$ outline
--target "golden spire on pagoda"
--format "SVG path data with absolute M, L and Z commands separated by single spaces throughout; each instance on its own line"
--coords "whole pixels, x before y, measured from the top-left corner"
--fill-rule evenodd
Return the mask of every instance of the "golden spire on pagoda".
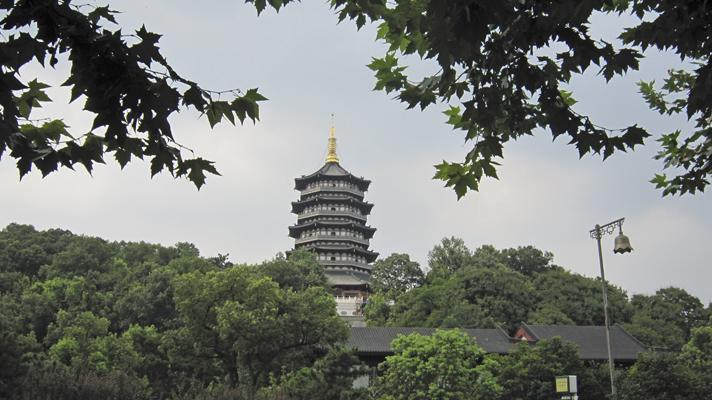
M 328 151 L 326 159 L 326 163 L 333 162 L 339 163 L 339 159 L 336 150 L 336 142 L 335 131 L 334 120 L 334 116 L 332 113 L 331 125 L 329 133 L 328 146 Z

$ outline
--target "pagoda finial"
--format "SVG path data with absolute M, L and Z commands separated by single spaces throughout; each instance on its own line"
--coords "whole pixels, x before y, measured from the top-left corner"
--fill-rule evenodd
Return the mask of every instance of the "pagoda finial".
M 335 124 L 334 123 L 334 114 L 331 114 L 331 125 L 329 133 L 328 146 L 328 151 L 326 159 L 326 163 L 333 162 L 339 163 L 338 154 L 337 156 L 336 149 Z

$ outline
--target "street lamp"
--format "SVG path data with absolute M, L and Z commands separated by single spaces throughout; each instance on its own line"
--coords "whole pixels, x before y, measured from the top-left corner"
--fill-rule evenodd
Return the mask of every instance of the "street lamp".
M 616 392 L 614 376 L 614 366 L 611 348 L 610 331 L 610 327 L 608 311 L 607 286 L 604 270 L 601 243 L 602 236 L 606 234 L 613 234 L 617 227 L 620 234 L 615 238 L 614 245 L 614 253 L 627 253 L 633 250 L 630 244 L 628 237 L 623 234 L 622 230 L 623 218 L 611 222 L 602 226 L 597 224 L 590 232 L 591 238 L 598 240 L 597 241 L 600 269 L 602 284 L 603 303 L 605 327 L 610 377 L 611 391 L 612 400 L 616 398 Z

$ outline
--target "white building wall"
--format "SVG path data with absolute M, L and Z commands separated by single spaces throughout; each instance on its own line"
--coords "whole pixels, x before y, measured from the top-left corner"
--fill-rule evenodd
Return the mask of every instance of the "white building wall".
M 362 315 L 362 306 L 365 300 L 363 297 L 353 297 L 335 296 L 336 303 L 337 313 L 342 316 L 358 316 Z

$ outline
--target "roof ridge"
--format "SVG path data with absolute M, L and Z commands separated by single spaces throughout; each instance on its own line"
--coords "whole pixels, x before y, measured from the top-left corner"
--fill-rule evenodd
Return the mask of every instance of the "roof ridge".
M 523 321 L 520 321 L 520 326 L 533 336 L 536 341 L 542 340 L 541 339 L 530 326 Z
M 628 332 L 627 331 L 623 326 L 617 323 L 616 322 L 613 326 L 619 328 L 624 334 L 643 347 L 646 351 L 649 350 L 649 346 L 646 345 L 634 336 Z

